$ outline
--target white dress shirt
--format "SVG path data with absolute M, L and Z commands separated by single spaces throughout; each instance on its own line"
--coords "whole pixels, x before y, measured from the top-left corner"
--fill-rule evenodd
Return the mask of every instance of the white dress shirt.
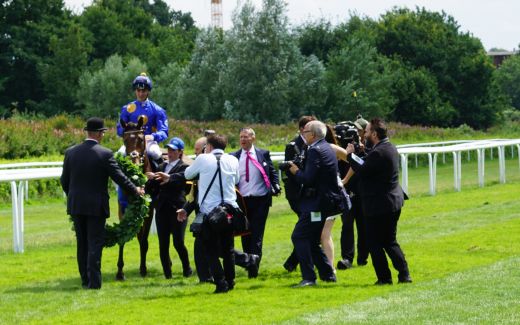
M 245 197 L 252 196 L 263 196 L 268 194 L 269 189 L 266 187 L 264 179 L 259 169 L 249 160 L 249 182 L 246 181 L 246 168 L 247 150 L 242 149 L 239 161 L 240 179 L 239 184 L 239 188 L 241 195 Z M 258 161 L 255 149 L 253 145 L 250 150 L 250 157 Z
M 235 187 L 239 180 L 239 165 L 238 161 L 235 157 L 225 153 L 220 149 L 215 149 L 209 154 L 201 154 L 197 156 L 193 164 L 186 169 L 184 174 L 186 179 L 193 179 L 199 176 L 198 185 L 198 202 L 200 204 L 217 169 L 217 162 L 215 154 L 221 154 L 220 163 L 223 192 L 223 197 L 225 202 L 237 207 Z M 200 206 L 201 213 L 208 213 L 221 202 L 221 195 L 219 181 L 219 176 L 217 175 L 204 201 Z
M 179 159 L 176 160 L 172 162 L 169 162 L 166 166 L 164 171 L 165 173 L 169 173 L 172 168 L 179 162 Z

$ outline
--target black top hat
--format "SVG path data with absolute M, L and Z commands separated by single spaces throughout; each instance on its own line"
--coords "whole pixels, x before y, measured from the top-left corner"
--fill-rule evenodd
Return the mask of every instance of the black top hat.
M 87 120 L 87 124 L 85 128 L 83 129 L 86 131 L 106 131 L 107 129 L 104 125 L 104 120 L 100 118 L 96 117 L 92 117 Z

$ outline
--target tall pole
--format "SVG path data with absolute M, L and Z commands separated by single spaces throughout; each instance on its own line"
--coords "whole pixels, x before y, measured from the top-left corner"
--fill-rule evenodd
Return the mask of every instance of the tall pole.
M 222 5 L 222 0 L 211 0 L 211 27 L 223 29 L 223 24 Z

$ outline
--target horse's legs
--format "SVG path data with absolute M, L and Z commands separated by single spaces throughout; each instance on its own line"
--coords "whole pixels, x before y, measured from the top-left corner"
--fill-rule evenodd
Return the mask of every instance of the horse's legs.
M 124 264 L 123 255 L 124 249 L 124 245 L 119 245 L 119 253 L 118 260 L 117 264 L 118 270 L 116 274 L 116 280 L 123 281 L 125 280 L 125 278 L 123 270 Z M 123 216 L 123 209 L 121 205 L 119 203 L 118 208 L 118 214 L 119 220 L 121 220 Z
M 152 222 L 153 218 L 153 214 L 154 208 L 150 205 L 148 216 L 144 219 L 142 227 L 137 235 L 140 247 L 140 273 L 143 278 L 147 275 L 146 258 L 147 253 L 148 249 L 148 237 Z
M 119 245 L 119 255 L 117 264 L 118 270 L 116 276 L 116 280 L 123 281 L 125 280 L 125 276 L 123 271 L 124 263 L 123 257 L 124 245 Z

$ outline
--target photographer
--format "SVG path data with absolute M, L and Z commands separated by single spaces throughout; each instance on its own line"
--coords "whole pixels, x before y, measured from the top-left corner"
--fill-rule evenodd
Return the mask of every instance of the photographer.
M 367 264 L 368 254 L 368 247 L 366 241 L 364 219 L 361 206 L 361 197 L 359 191 L 359 176 L 354 173 L 349 164 L 344 162 L 346 156 L 340 162 L 345 164 L 348 173 L 342 175 L 342 181 L 349 195 L 352 205 L 350 211 L 346 211 L 342 214 L 341 245 L 341 254 L 342 258 L 337 264 L 337 269 L 342 270 L 348 269 L 352 267 L 355 254 L 354 221 L 355 221 L 357 233 L 357 247 L 358 251 L 357 258 L 357 265 L 362 266 Z M 338 137 L 342 144 L 342 147 L 346 149 L 348 143 L 353 143 L 357 154 L 361 158 L 365 158 L 367 150 L 364 145 L 365 140 L 364 136 L 364 132 L 368 122 L 358 114 L 357 120 L 351 124 L 355 129 L 350 127 L 348 132 L 341 133 Z M 340 124 L 335 127 L 337 129 L 341 127 L 344 131 Z
M 211 211 L 222 203 L 237 208 L 235 186 L 240 179 L 238 160 L 234 157 L 223 152 L 228 142 L 224 136 L 213 134 L 207 137 L 206 154 L 199 155 L 192 165 L 185 170 L 185 179 L 195 179 L 198 175 L 198 199 L 200 212 L 210 217 Z M 233 245 L 233 231 L 231 223 L 218 229 L 205 224 L 202 231 L 204 246 L 210 270 L 216 285 L 215 293 L 223 293 L 233 289 L 235 282 L 235 265 Z M 178 220 L 182 221 L 187 219 L 186 211 L 181 209 L 178 213 Z M 220 263 L 219 255 L 223 257 L 224 269 Z
M 299 133 L 290 143 L 286 145 L 284 160 L 296 162 L 299 166 L 303 168 L 303 161 L 305 156 L 305 152 L 307 148 L 302 131 L 303 131 L 305 126 L 308 122 L 316 120 L 315 116 L 303 116 L 298 120 Z M 284 173 L 282 177 L 284 184 L 286 198 L 292 210 L 299 216 L 300 212 L 299 204 L 300 200 L 301 185 L 297 183 L 296 179 L 294 177 L 289 171 L 290 165 L 285 166 L 280 162 L 279 167 Z M 294 249 L 282 266 L 289 272 L 291 272 L 295 270 L 298 264 L 298 259 Z
M 405 257 L 396 239 L 397 224 L 404 201 L 404 193 L 398 182 L 399 170 L 399 155 L 394 145 L 388 141 L 386 124 L 382 120 L 375 118 L 370 121 L 366 128 L 365 133 L 366 142 L 372 149 L 366 156 L 364 161 L 354 154 L 355 150 L 354 145 L 349 144 L 346 151 L 348 161 L 355 172 L 360 177 L 359 181 L 362 207 L 366 223 L 366 234 L 373 265 L 377 276 L 376 285 L 392 284 L 392 278 L 385 253 L 389 256 L 394 266 L 399 271 L 398 278 L 399 283 L 412 282 Z
M 302 132 L 305 142 L 308 146 L 307 154 L 303 171 L 292 162 L 289 170 L 291 174 L 295 176 L 295 180 L 302 186 L 302 195 L 299 206 L 300 214 L 292 234 L 292 239 L 300 265 L 302 274 L 302 280 L 296 287 L 312 286 L 316 284 L 316 275 L 314 271 L 314 263 L 318 269 L 320 277 L 323 281 L 332 282 L 336 281 L 332 266 L 325 255 L 319 244 L 321 235 L 326 218 L 335 214 L 345 208 L 338 183 L 338 172 L 336 156 L 330 145 L 325 141 L 326 127 L 322 122 L 312 121 L 306 124 Z

